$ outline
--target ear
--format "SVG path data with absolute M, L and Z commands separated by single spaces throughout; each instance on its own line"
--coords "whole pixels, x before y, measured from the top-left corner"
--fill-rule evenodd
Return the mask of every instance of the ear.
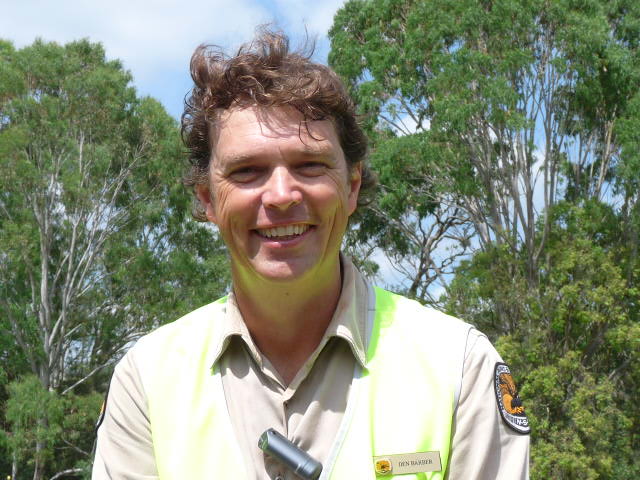
M 350 190 L 348 198 L 349 216 L 356 210 L 358 201 L 359 192 L 361 184 L 362 178 L 362 162 L 358 162 L 357 164 L 351 167 L 349 174 L 350 175 L 349 182 L 349 186 Z
M 195 186 L 195 192 L 198 199 L 205 210 L 205 214 L 208 220 L 213 223 L 217 225 L 217 220 L 213 201 L 212 194 L 210 187 L 206 184 L 199 184 Z

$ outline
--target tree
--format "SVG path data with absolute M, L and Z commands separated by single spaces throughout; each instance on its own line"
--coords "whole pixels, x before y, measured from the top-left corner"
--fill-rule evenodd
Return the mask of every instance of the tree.
M 541 267 L 539 289 L 530 289 L 526 280 L 526 262 L 524 256 L 515 258 L 504 249 L 497 248 L 477 254 L 460 266 L 452 283 L 447 301 L 447 310 L 466 319 L 497 340 L 496 346 L 518 374 L 522 397 L 532 424 L 532 478 L 600 478 L 633 479 L 640 473 L 640 464 L 634 454 L 640 446 L 640 410 L 635 399 L 640 391 L 640 365 L 637 344 L 640 333 L 637 308 L 640 292 L 637 287 L 637 271 L 630 283 L 626 280 L 624 259 L 633 246 L 621 240 L 622 220 L 610 207 L 593 199 L 581 208 L 564 202 L 556 206 Z M 497 336 L 502 328 L 496 318 L 496 302 L 510 305 L 508 316 L 512 325 L 512 334 Z
M 381 194 L 377 203 L 360 217 L 355 239 L 365 250 L 379 244 L 396 264 L 408 255 L 405 284 L 410 294 L 429 301 L 422 292 L 443 265 L 423 260 L 439 258 L 449 264 L 448 284 L 441 300 L 447 311 L 469 321 L 488 334 L 515 372 L 532 424 L 532 478 L 638 478 L 640 466 L 633 453 L 640 448 L 640 411 L 635 400 L 640 395 L 638 278 L 640 143 L 637 126 L 640 120 L 640 3 L 631 1 L 517 0 L 480 1 L 422 0 L 351 0 L 337 13 L 331 32 L 330 63 L 347 81 L 358 102 L 373 142 L 372 163 L 380 172 Z M 454 251 L 443 255 L 438 244 L 453 242 Z M 440 225 L 430 244 L 425 232 Z
M 438 299 L 432 292 L 437 286 L 447 285 L 457 261 L 468 253 L 473 231 L 469 224 L 467 215 L 458 206 L 451 204 L 447 194 L 434 183 L 424 179 L 434 179 L 433 170 L 436 166 L 433 149 L 421 134 L 396 136 L 390 131 L 374 132 L 370 135 L 373 141 L 370 159 L 372 167 L 379 177 L 379 200 L 356 214 L 354 223 L 358 225 L 347 233 L 347 245 L 362 270 L 362 259 L 368 259 L 378 248 L 384 252 L 392 265 L 406 281 L 405 285 L 394 285 L 394 289 L 423 302 L 437 303 Z
M 7 417 L 11 450 L 19 461 L 30 444 L 34 480 L 52 472 L 63 449 L 73 449 L 70 459 L 89 455 L 86 447 L 63 435 L 68 416 L 58 414 L 93 398 L 93 388 L 103 389 L 112 364 L 133 341 L 149 330 L 221 295 L 228 283 L 221 243 L 211 231 L 186 219 L 189 199 L 179 181 L 182 168 L 179 132 L 176 123 L 153 98 L 137 98 L 130 76 L 118 61 L 107 61 L 102 46 L 84 40 L 61 45 L 39 41 L 18 51 L 9 42 L 0 42 L 0 70 L 3 76 L 0 91 L 0 270 L 2 277 L 0 296 L 1 364 L 8 374 Z M 41 409 L 34 418 L 21 392 L 37 390 L 32 378 L 37 378 L 42 392 L 33 394 L 34 399 L 43 395 L 61 408 Z
M 639 21 L 640 7 L 634 1 L 512 0 L 492 1 L 350 0 L 337 12 L 331 32 L 330 64 L 348 81 L 369 127 L 377 149 L 386 149 L 386 159 L 378 159 L 381 169 L 391 171 L 397 181 L 384 183 L 381 204 L 401 192 L 397 184 L 404 184 L 420 205 L 432 205 L 430 209 L 416 209 L 413 202 L 407 202 L 394 218 L 407 232 L 428 223 L 436 205 L 447 205 L 454 219 L 461 218 L 472 226 L 480 248 L 504 244 L 511 252 L 526 251 L 528 283 L 535 287 L 540 260 L 549 233 L 551 209 L 564 195 L 605 200 L 612 195 L 612 172 L 628 169 L 633 153 L 623 145 L 633 134 L 630 125 L 637 120 L 637 94 L 640 81 Z M 403 163 L 393 170 L 405 148 L 413 149 L 418 141 L 424 145 L 416 151 L 424 165 L 407 171 Z M 429 257 L 428 245 L 400 234 L 401 241 L 390 240 L 402 252 L 404 242 L 412 242 L 413 256 Z M 375 209 L 369 212 L 378 230 L 388 229 Z M 411 283 L 421 278 L 420 268 L 407 281 Z M 465 247 L 469 237 L 462 235 L 460 245 Z

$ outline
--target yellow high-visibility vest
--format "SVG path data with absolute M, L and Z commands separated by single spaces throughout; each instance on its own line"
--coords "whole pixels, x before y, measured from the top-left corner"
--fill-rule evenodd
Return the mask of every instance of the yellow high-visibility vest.
M 466 339 L 470 326 L 454 318 L 422 306 L 416 302 L 377 288 L 370 288 L 367 359 L 366 368 L 356 367 L 344 417 L 328 459 L 324 460 L 322 479 L 357 480 L 377 478 L 375 460 L 394 459 L 393 455 L 432 452 L 440 457 L 441 470 L 432 472 L 397 475 L 393 471 L 379 478 L 443 480 L 449 460 L 452 431 L 452 420 L 460 389 Z M 223 298 L 157 330 L 139 341 L 136 347 L 141 350 L 139 370 L 148 405 L 153 444 L 159 477 L 163 480 L 193 480 L 217 478 L 247 479 L 245 465 L 249 456 L 244 456 L 237 442 L 228 412 L 218 365 L 212 365 L 212 348 L 216 337 L 217 319 L 224 314 L 225 302 Z

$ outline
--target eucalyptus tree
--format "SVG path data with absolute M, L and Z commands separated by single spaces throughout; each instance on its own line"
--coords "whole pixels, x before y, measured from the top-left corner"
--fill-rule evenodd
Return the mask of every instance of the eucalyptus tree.
M 418 233 L 451 217 L 450 241 L 458 241 L 460 252 L 473 252 L 455 267 L 444 298 L 446 310 L 473 323 L 489 335 L 516 373 L 532 427 L 532 478 L 637 478 L 640 472 L 636 453 L 640 447 L 638 340 L 640 336 L 638 237 L 640 222 L 640 134 L 640 3 L 629 0 L 600 1 L 592 0 L 351 0 L 337 13 L 331 32 L 331 63 L 350 84 L 374 140 L 372 159 L 381 175 L 381 199 L 361 218 L 357 240 L 380 245 L 397 257 L 436 258 Z M 409 284 L 428 282 L 427 276 L 418 269 L 406 272 Z
M 563 198 L 609 200 L 616 195 L 614 177 L 628 166 L 634 154 L 639 84 L 640 78 L 639 30 L 640 6 L 633 0 L 600 1 L 546 0 L 350 0 L 337 12 L 331 32 L 330 64 L 347 80 L 367 121 L 375 144 L 374 161 L 389 178 L 383 180 L 381 205 L 395 204 L 393 222 L 373 210 L 363 234 L 388 242 L 391 251 L 407 252 L 407 242 L 412 245 L 411 255 L 424 255 L 424 237 L 412 238 L 401 230 L 414 231 L 433 222 L 429 217 L 439 205 L 446 205 L 455 218 L 473 226 L 474 240 L 482 249 L 498 244 L 513 252 L 526 251 L 528 283 L 535 287 L 538 269 L 549 232 L 552 207 Z M 629 209 L 637 208 L 637 197 L 627 188 Z M 468 235 L 461 235 L 460 247 L 468 244 Z M 409 281 L 422 278 L 419 269 Z
M 94 389 L 102 390 L 109 375 L 109 367 L 138 336 L 221 294 L 227 284 L 226 261 L 215 233 L 187 219 L 189 199 L 181 184 L 182 154 L 177 123 L 155 99 L 137 97 L 130 75 L 118 60 L 107 60 L 102 46 L 83 39 L 63 46 L 39 41 L 18 51 L 8 42 L 0 43 L 0 273 L 0 359 L 8 381 L 16 383 L 8 391 L 7 429 L 14 454 L 31 462 L 35 478 L 42 478 L 63 456 L 53 454 L 64 438 L 60 412 L 74 406 L 61 401 L 59 395 L 88 394 Z M 38 398 L 56 397 L 35 418 L 19 408 L 29 402 L 16 400 L 23 392 L 32 392 L 36 388 L 24 374 L 34 375 L 42 392 Z M 75 443 L 76 452 L 89 455 L 85 446 Z M 62 471 L 72 468 L 61 464 Z

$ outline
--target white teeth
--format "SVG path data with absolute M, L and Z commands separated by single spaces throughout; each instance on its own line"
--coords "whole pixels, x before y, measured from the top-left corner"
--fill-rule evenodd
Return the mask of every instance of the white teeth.
M 277 237 L 289 236 L 294 235 L 299 235 L 305 232 L 309 229 L 309 225 L 301 224 L 297 224 L 264 229 L 258 229 L 258 233 L 262 236 L 270 238 Z

